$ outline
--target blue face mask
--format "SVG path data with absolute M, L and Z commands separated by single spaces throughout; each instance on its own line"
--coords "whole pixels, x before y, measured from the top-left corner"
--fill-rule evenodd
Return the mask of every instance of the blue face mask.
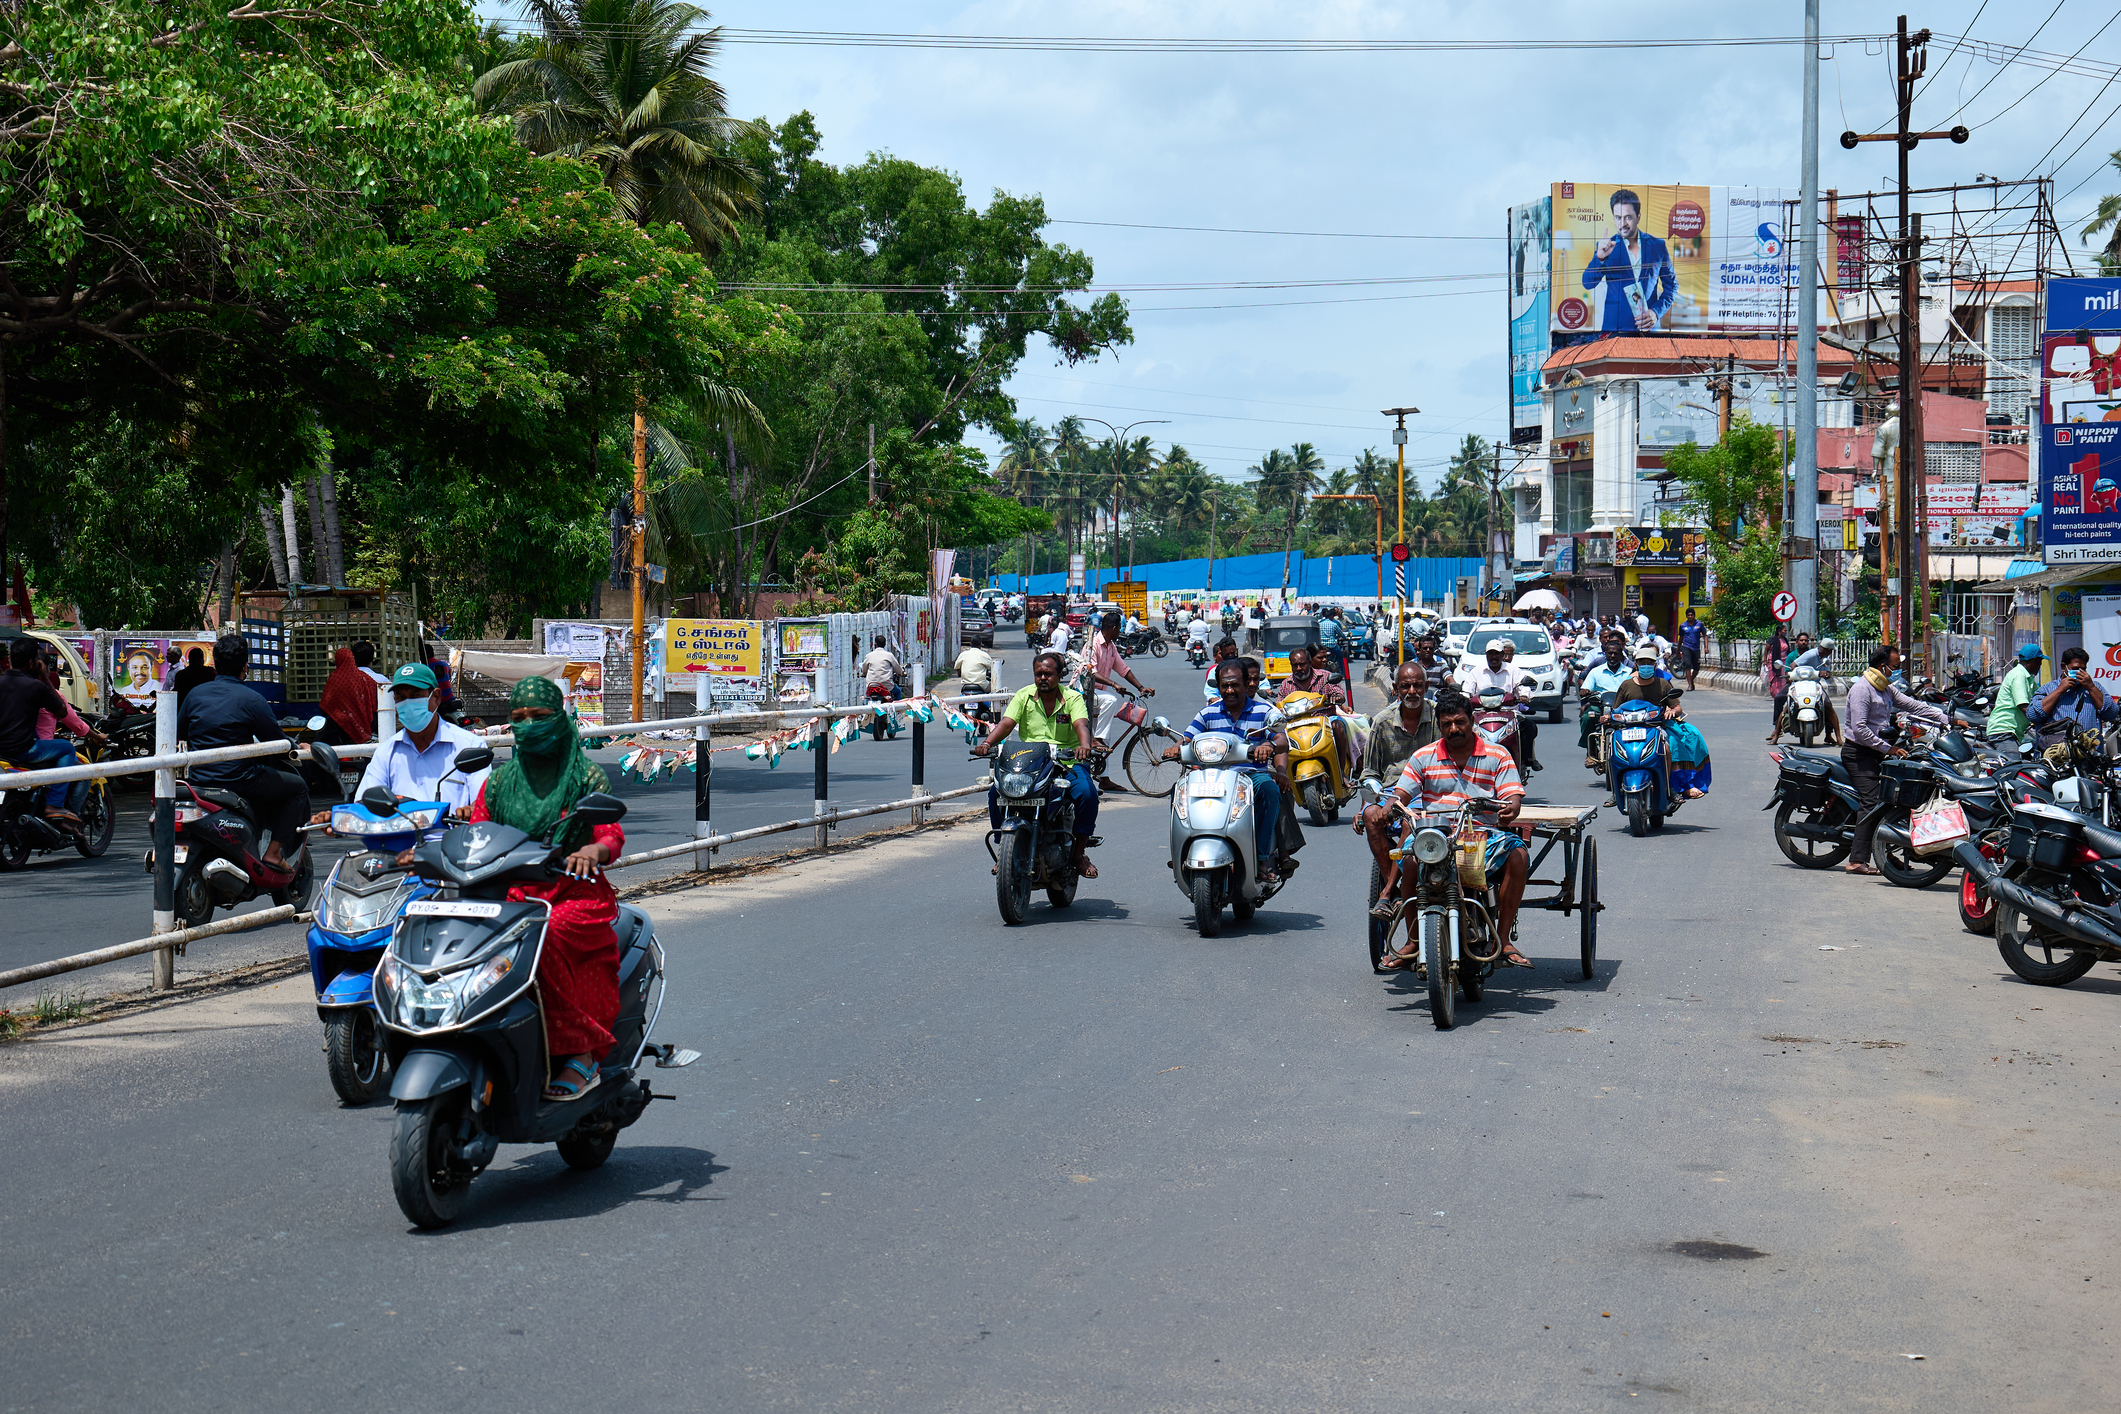
M 1637 677 L 1645 681 L 1655 678 L 1657 669 L 1652 665 L 1645 664 L 1637 666 Z
M 435 714 L 428 698 L 420 697 L 395 703 L 396 718 L 402 729 L 415 734 L 423 731 L 433 722 Z

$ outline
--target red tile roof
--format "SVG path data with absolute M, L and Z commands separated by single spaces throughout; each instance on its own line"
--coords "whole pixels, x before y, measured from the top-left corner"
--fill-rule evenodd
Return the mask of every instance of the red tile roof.
M 1649 336 L 1622 336 L 1574 346 L 1553 353 L 1541 370 L 1551 376 L 1573 367 L 1589 373 L 1601 365 L 1643 365 L 1630 371 L 1707 372 L 1710 365 L 1735 356 L 1740 365 L 1757 371 L 1774 368 L 1782 357 L 1795 362 L 1794 340 L 1763 338 Z M 1822 342 L 1818 347 L 1818 366 L 1823 376 L 1831 370 L 1837 374 L 1853 366 L 1853 355 Z

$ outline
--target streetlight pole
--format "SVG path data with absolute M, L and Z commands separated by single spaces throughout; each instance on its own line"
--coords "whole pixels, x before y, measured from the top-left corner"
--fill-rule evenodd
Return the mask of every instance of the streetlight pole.
M 1113 554 L 1112 568 L 1117 572 L 1119 553 L 1119 520 L 1121 511 L 1122 469 L 1121 458 L 1123 454 L 1125 434 L 1135 426 L 1148 425 L 1168 425 L 1170 419 L 1139 419 L 1119 427 L 1101 419 L 1090 417 L 1078 417 L 1079 421 L 1105 426 L 1112 434 L 1114 471 Z
M 1385 544 L 1382 540 L 1382 506 L 1377 496 L 1366 494 L 1331 494 L 1315 495 L 1311 498 L 1314 502 L 1321 500 L 1337 500 L 1366 501 L 1372 505 L 1375 523 L 1377 578 L 1377 609 L 1381 613 L 1383 593 L 1383 581 L 1382 568 Z
M 1395 544 L 1405 543 L 1405 451 L 1407 440 L 1405 416 L 1419 414 L 1420 410 L 1414 407 L 1383 409 L 1382 415 L 1394 417 L 1397 421 L 1391 436 L 1397 455 L 1397 514 Z M 1406 602 L 1405 561 L 1395 560 L 1396 664 L 1405 660 L 1406 623 L 1407 617 Z

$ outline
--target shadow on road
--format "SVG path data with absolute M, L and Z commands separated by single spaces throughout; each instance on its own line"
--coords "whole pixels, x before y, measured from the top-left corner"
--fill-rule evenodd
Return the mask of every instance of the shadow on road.
M 730 1171 L 710 1151 L 680 1146 L 627 1146 L 622 1138 L 603 1167 L 586 1173 L 570 1170 L 552 1146 L 542 1146 L 519 1156 L 510 1167 L 490 1169 L 474 1183 L 463 1215 L 445 1231 L 449 1234 L 595 1216 L 637 1203 L 677 1203 L 701 1200 L 717 1175 Z

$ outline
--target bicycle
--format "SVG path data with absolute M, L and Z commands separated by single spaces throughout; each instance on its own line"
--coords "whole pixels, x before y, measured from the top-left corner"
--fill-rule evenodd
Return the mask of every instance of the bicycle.
M 1163 760 L 1163 743 L 1179 741 L 1177 733 L 1159 723 L 1160 719 L 1148 716 L 1137 695 L 1121 691 L 1118 713 L 1129 728 L 1105 754 L 1106 760 L 1115 755 L 1120 757 L 1124 774 L 1134 792 L 1150 798 L 1169 797 L 1184 771 L 1180 763 Z

